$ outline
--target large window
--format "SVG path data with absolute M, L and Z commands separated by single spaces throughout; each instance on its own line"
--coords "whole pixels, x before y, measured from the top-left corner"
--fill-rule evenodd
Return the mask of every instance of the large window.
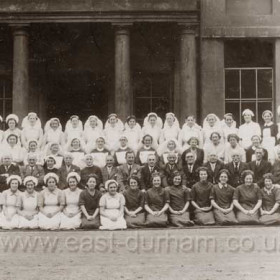
M 273 106 L 273 69 L 268 67 L 266 68 L 225 68 L 225 109 L 227 113 L 232 112 L 236 119 L 239 124 L 241 123 L 241 115 L 243 110 L 247 108 L 251 109 L 255 113 L 257 122 L 261 122 L 261 115 L 264 110 L 272 110 Z
M 12 85 L 11 80 L 8 79 L 0 76 L 0 114 L 4 120 L 6 116 L 12 112 Z

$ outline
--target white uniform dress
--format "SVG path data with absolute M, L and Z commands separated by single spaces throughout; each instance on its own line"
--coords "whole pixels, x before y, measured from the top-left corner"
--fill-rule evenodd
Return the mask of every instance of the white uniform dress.
M 134 126 L 136 127 L 131 128 L 128 126 L 126 126 L 124 131 L 123 134 L 128 140 L 128 146 L 136 153 L 139 146 L 140 140 L 141 142 L 141 128 L 138 126 Z
M 252 144 L 251 140 L 252 136 L 256 135 L 261 136 L 261 131 L 260 126 L 259 124 L 252 121 L 250 123 L 246 123 L 242 124 L 239 128 L 238 136 L 241 138 L 241 145 L 244 149 L 248 149 L 251 144 Z
M 39 141 L 40 137 L 43 135 L 43 131 L 42 128 L 36 127 L 37 126 L 32 127 L 30 126 L 26 126 L 22 131 L 22 138 L 24 138 L 27 144 L 29 140 L 34 140 Z
M 96 144 L 96 140 L 100 137 L 104 137 L 103 131 L 98 127 L 93 128 L 91 127 L 86 127 L 83 133 L 83 137 L 86 147 L 86 152 L 88 153 L 94 148 Z
M 184 151 L 189 148 L 189 144 L 187 143 L 191 137 L 195 137 L 199 139 L 199 147 L 202 148 L 203 146 L 203 137 L 201 127 L 197 125 L 192 126 L 192 127 L 186 125 L 185 124 L 179 134 L 178 140 L 179 144 L 180 145 L 182 146 L 182 150 Z
M 142 137 L 146 136 L 144 135 L 148 135 L 152 136 L 153 140 L 153 144 L 155 148 L 157 148 L 159 143 L 159 139 L 161 134 L 161 128 L 159 128 L 156 124 L 153 128 L 151 125 L 147 125 L 142 128 Z
M 160 138 L 159 142 L 162 143 L 169 140 L 174 139 L 178 140 L 179 135 L 180 131 L 180 128 L 176 125 L 175 124 L 171 126 L 167 125 L 165 125 L 163 129 L 161 131 Z
M 21 193 L 18 200 L 17 205 L 24 213 L 25 214 L 30 215 L 34 215 L 32 220 L 29 220 L 24 217 L 20 215 L 19 216 L 19 228 L 24 229 L 34 229 L 39 227 L 38 210 L 38 193 L 34 190 L 32 194 L 30 194 L 26 191 L 22 193 Z
M 68 189 L 63 190 L 65 205 L 64 212 L 63 211 L 61 214 L 61 220 L 60 229 L 75 229 L 80 227 L 81 223 L 81 212 L 70 218 L 63 213 L 65 212 L 69 213 L 77 213 L 80 209 L 79 205 L 79 201 L 80 193 L 83 191 L 77 187 L 75 191 L 70 190 L 70 188 L 66 188 Z
M 120 136 L 122 135 L 122 130 L 117 126 L 113 127 L 109 125 L 108 127 L 104 129 L 104 133 L 106 141 L 106 143 L 109 147 L 110 150 L 112 150 L 118 145 Z
M 52 213 L 57 210 L 59 209 L 60 205 L 63 205 L 64 203 L 62 191 L 57 188 L 54 191 L 50 192 L 46 187 L 39 195 L 38 204 L 39 207 L 43 207 L 45 212 L 48 213 Z M 38 216 L 39 218 L 39 226 L 41 229 L 50 230 L 54 230 L 59 229 L 60 224 L 61 220 L 61 212 L 58 212 L 57 214 L 50 218 L 44 215 L 43 213 L 39 212 Z
M 14 130 L 8 129 L 4 132 L 3 137 L 3 144 L 8 144 L 7 139 L 9 135 L 13 134 L 18 136 L 18 140 L 17 145 L 21 146 L 21 131 L 20 129 L 16 127 Z
M 105 208 L 105 213 L 111 217 L 118 217 L 117 221 L 113 221 L 110 219 L 101 215 L 100 216 L 100 220 L 101 224 L 100 229 L 112 230 L 121 229 L 126 229 L 127 227 L 126 222 L 123 216 L 124 215 L 120 216 L 120 207 L 125 205 L 125 199 L 123 195 L 117 192 L 115 196 L 111 196 L 109 193 L 105 193 L 100 199 L 99 206 Z
M 3 209 L 0 215 L 0 226 L 4 229 L 11 229 L 18 228 L 19 222 L 19 215 L 15 212 L 17 212 L 17 202 L 21 192 L 18 190 L 14 193 L 9 189 L 4 191 L 3 190 L 2 197 Z M 7 215 L 13 215 L 12 219 L 11 220 L 7 220 L 7 218 L 4 214 L 4 210 Z

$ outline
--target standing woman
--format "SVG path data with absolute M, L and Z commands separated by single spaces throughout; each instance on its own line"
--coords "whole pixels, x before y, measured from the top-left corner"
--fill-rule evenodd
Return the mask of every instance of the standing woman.
M 29 140 L 36 140 L 38 144 L 38 148 L 41 148 L 43 139 L 43 131 L 41 127 L 41 122 L 36 113 L 32 112 L 31 112 L 23 119 L 22 124 L 23 129 L 21 134 L 21 138 L 22 144 L 24 148 L 28 149 L 28 144 Z
M 68 148 L 67 146 L 67 151 L 73 155 L 73 164 L 79 166 L 77 167 L 82 168 L 84 167 L 83 160 L 85 154 L 85 150 L 83 144 L 83 142 L 78 138 L 73 138 L 69 143 Z
M 272 122 L 273 117 L 273 113 L 269 110 L 267 110 L 263 112 L 262 117 L 264 121 L 264 123 L 261 127 L 262 145 L 268 152 L 268 159 L 269 161 L 274 160 L 274 148 L 276 143 L 276 139 L 278 132 L 278 126 Z
M 59 180 L 58 176 L 54 173 L 49 173 L 44 176 L 44 182 L 46 186 L 39 194 L 38 204 L 40 212 L 38 213 L 39 219 L 39 228 L 46 230 L 58 230 L 61 222 L 61 212 L 65 206 L 62 191 L 58 187 Z
M 145 224 L 144 202 L 144 193 L 139 189 L 140 183 L 139 178 L 136 176 L 132 175 L 128 180 L 129 189 L 125 190 L 123 194 L 125 198 L 125 218 L 127 225 L 128 228 L 136 228 L 143 227 Z
M 82 191 L 79 198 L 79 205 L 81 209 L 82 213 L 81 227 L 84 229 L 97 229 L 100 227 L 99 206 L 99 202 L 102 195 L 100 191 L 96 189 L 98 180 L 96 175 L 89 175 L 86 182 L 86 186 L 85 190 Z
M 44 147 L 51 143 L 58 143 L 60 147 L 62 147 L 63 148 L 65 144 L 65 137 L 63 132 L 62 131 L 62 127 L 59 119 L 57 118 L 51 118 L 46 124 L 44 129 L 45 131 L 45 133 L 43 137 L 43 147 Z
M 96 139 L 96 146 L 92 151 L 91 149 L 90 153 L 93 157 L 94 164 L 101 168 L 103 168 L 106 164 L 106 159 L 110 152 L 106 147 L 105 139 L 104 137 L 100 137 Z M 114 140 L 119 140 L 117 139 L 116 139 Z
M 262 199 L 262 206 L 260 209 L 260 223 L 265 224 L 263 225 L 278 224 L 280 223 L 280 213 L 279 209 L 280 201 L 280 190 L 279 185 L 275 185 L 273 181 L 274 181 L 273 175 L 270 173 L 268 173 L 263 176 L 264 180 L 264 188 L 261 189 Z
M 156 148 L 158 147 L 159 140 L 161 132 L 162 125 L 162 121 L 160 117 L 157 116 L 157 114 L 152 112 L 153 113 L 150 113 L 145 117 L 143 126 L 142 131 L 142 135 L 144 136 L 148 134 L 149 135 L 153 138 L 153 142 Z
M 19 217 L 17 213 L 17 202 L 19 198 L 20 194 L 20 192 L 18 189 L 22 182 L 21 178 L 17 175 L 12 175 L 7 178 L 7 184 L 10 188 L 2 192 L 3 206 L 3 210 L 0 215 L 0 226 L 4 229 L 11 229 L 18 228 L 19 222 Z
M 76 229 L 80 227 L 81 223 L 81 211 L 79 205 L 79 200 L 80 194 L 82 191 L 78 187 L 79 181 L 80 183 L 81 178 L 79 174 L 75 172 L 70 172 L 67 177 L 67 181 L 69 188 L 63 190 L 64 200 L 65 206 L 61 214 L 61 218 L 60 229 Z
M 195 211 L 194 209 L 195 219 L 195 223 L 201 225 L 214 225 L 215 221 L 210 198 L 211 191 L 213 186 L 212 183 L 208 182 L 208 169 L 205 167 L 199 167 L 197 171 L 198 172 L 199 180 L 200 181 L 195 184 L 194 184 L 191 190 L 192 202 L 193 207 L 194 205 Z
M 1 148 L 5 149 L 5 152 L 7 152 L 11 154 L 13 158 L 13 162 L 16 164 L 21 165 L 23 165 L 24 156 L 25 154 L 25 150 L 19 145 L 18 144 L 19 139 L 17 135 L 15 134 L 10 134 L 7 138 L 7 143 L 3 144 L 3 147 Z
M 191 199 L 191 193 L 189 189 L 182 186 L 182 178 L 181 174 L 178 172 L 173 174 L 173 184 L 169 187 L 167 187 L 167 192 L 168 190 L 170 198 L 169 211 L 169 220 L 172 226 L 180 227 L 191 226 L 195 224 L 190 220 L 189 207 Z
M 39 227 L 38 210 L 38 194 L 35 190 L 35 188 L 38 184 L 38 179 L 35 177 L 31 176 L 27 176 L 26 178 L 25 176 L 23 183 L 26 189 L 23 193 L 20 194 L 17 204 L 18 210 L 17 212 L 19 216 L 19 225 L 18 227 L 22 229 L 35 229 Z
M 101 224 L 100 229 L 103 230 L 107 230 L 126 229 L 127 227 L 124 217 L 125 198 L 124 198 L 123 194 L 117 192 L 118 188 L 118 183 L 114 180 L 108 180 L 105 184 L 105 188 L 107 191 L 107 193 L 103 194 L 101 198 L 99 203 L 100 207 L 100 220 Z
M 242 162 L 246 162 L 246 155 L 245 151 L 239 144 L 239 140 L 240 140 L 237 134 L 229 134 L 227 137 L 227 142 L 225 146 L 225 156 L 224 163 L 228 163 L 232 161 L 232 154 L 236 153 L 240 154 L 241 160 Z
M 224 115 L 224 119 L 221 122 L 221 127 L 223 132 L 224 138 L 224 142 L 227 142 L 228 135 L 231 134 L 238 134 L 238 129 L 236 127 L 236 121 L 234 121 L 232 113 L 228 113 Z
M 167 113 L 166 116 L 163 129 L 161 131 L 159 142 L 160 143 L 162 143 L 171 139 L 175 139 L 178 140 L 178 137 L 180 132 L 180 128 L 179 123 L 174 113 Z
M 152 176 L 152 187 L 146 191 L 145 196 L 145 209 L 147 212 L 146 221 L 145 225 L 148 227 L 166 227 L 168 223 L 168 218 L 166 212 L 168 210 L 170 201 L 169 192 L 162 187 L 162 182 L 161 177 L 159 173 L 153 173 Z
M 80 140 L 82 139 L 83 133 L 83 126 L 82 122 L 77 115 L 72 115 L 68 121 L 67 122 L 65 128 L 65 134 L 64 132 L 65 138 L 65 142 L 68 147 L 69 145 L 74 138 L 78 138 Z
M 142 140 L 142 147 L 140 148 L 139 149 L 136 155 L 136 163 L 142 165 L 144 165 L 146 162 L 147 164 L 147 159 L 150 154 L 152 154 L 157 155 L 156 150 L 153 144 L 154 144 L 154 141 L 152 136 L 147 134 L 147 135 L 144 136 Z
M 38 146 L 38 142 L 34 139 L 32 139 L 28 141 L 28 147 L 27 152 L 24 157 L 24 165 L 27 165 L 28 163 L 28 155 L 31 154 L 36 156 L 37 160 L 37 164 L 42 165 L 44 164 L 44 158 L 43 154 L 40 150 Z
M 251 144 L 251 140 L 252 136 L 256 135 L 261 136 L 261 130 L 259 124 L 253 121 L 252 118 L 253 116 L 254 118 L 254 113 L 249 109 L 245 109 L 242 114 L 243 117 L 245 122 L 239 128 L 239 130 L 238 135 L 241 141 L 241 145 L 245 150 L 249 148 Z
M 210 197 L 213 208 L 214 216 L 217 223 L 218 224 L 222 225 L 237 224 L 238 222 L 235 216 L 233 209 L 234 207 L 233 202 L 234 188 L 231 186 L 227 184 L 229 178 L 229 174 L 228 170 L 224 169 L 222 169 L 219 173 L 219 183 L 213 186 L 211 192 Z
M 19 119 L 17 115 L 13 114 L 9 114 L 6 118 L 6 124 L 8 125 L 8 129 L 4 132 L 3 143 L 7 142 L 7 138 L 8 138 L 10 134 L 16 135 L 18 138 L 18 145 L 21 146 L 21 131 L 17 126 L 19 122 Z
M 234 205 L 237 209 L 236 217 L 239 223 L 244 224 L 259 224 L 259 210 L 262 204 L 262 198 L 261 191 L 257 184 L 253 183 L 254 177 L 254 173 L 250 170 L 245 170 L 242 174 L 242 180 L 244 183 L 236 188 L 234 194 L 233 201 Z
M 214 151 L 218 157 L 219 160 L 223 162 L 225 157 L 225 146 L 222 137 L 219 133 L 220 132 L 212 132 L 210 136 L 210 140 L 211 142 L 205 145 L 204 146 L 204 163 L 206 163 L 210 154 L 210 153 Z

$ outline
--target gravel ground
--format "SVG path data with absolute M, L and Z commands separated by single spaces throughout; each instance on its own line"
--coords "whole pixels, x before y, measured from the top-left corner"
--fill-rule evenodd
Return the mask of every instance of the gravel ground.
M 188 229 L 166 229 L 113 231 L 55 231 L 51 232 L 45 231 L 0 231 L 0 255 L 1 265 L 0 280 L 13 279 L 61 279 L 180 279 L 223 279 L 256 279 L 267 280 L 280 279 L 280 227 L 196 227 Z

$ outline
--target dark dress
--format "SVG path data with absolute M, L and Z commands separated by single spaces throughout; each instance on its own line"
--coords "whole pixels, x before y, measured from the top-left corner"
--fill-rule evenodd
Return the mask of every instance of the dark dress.
M 252 210 L 258 202 L 258 200 L 262 199 L 261 191 L 257 184 L 253 184 L 249 186 L 242 184 L 236 188 L 234 193 L 233 200 L 237 200 L 242 207 L 247 210 Z M 236 215 L 236 217 L 239 223 L 246 224 L 258 224 L 259 222 L 259 211 L 256 211 L 253 215 L 249 215 L 245 214 L 239 210 L 237 210 Z
M 171 186 L 165 189 L 169 192 L 170 202 L 170 207 L 175 211 L 181 211 L 185 207 L 186 203 L 191 201 L 191 194 L 189 189 L 180 185 L 182 186 Z M 191 226 L 194 224 L 190 219 L 190 216 L 188 208 L 187 211 L 180 215 L 179 214 L 175 214 L 169 213 L 169 220 L 170 224 L 176 227 L 180 227 Z
M 100 168 L 94 165 L 92 166 L 88 166 L 82 169 L 81 172 L 81 184 L 84 189 L 86 187 L 86 183 L 89 175 L 95 174 L 96 175 L 98 179 L 97 180 L 97 186 L 99 186 L 102 182 L 102 173 Z
M 207 207 L 211 206 L 210 196 L 211 190 L 213 186 L 212 183 L 208 182 L 197 182 L 193 187 L 191 191 L 192 200 L 200 207 Z M 211 225 L 215 224 L 215 222 L 214 215 L 212 210 L 206 212 L 199 209 L 194 209 L 195 218 L 194 222 L 200 225 Z
M 145 194 L 145 204 L 149 206 L 150 207 L 152 211 L 159 211 L 163 208 L 165 204 L 170 202 L 169 194 L 170 193 L 161 187 L 155 188 L 157 187 L 151 187 Z M 163 213 L 159 216 L 155 216 L 149 213 L 147 213 L 146 221 L 145 225 L 149 227 L 166 227 L 168 222 L 167 214 Z
M 270 192 L 265 189 L 266 188 L 261 189 L 262 201 L 262 209 L 266 211 L 269 211 L 274 207 L 275 203 L 279 203 L 280 205 L 280 189 L 275 187 L 273 187 L 273 188 Z M 280 214 L 279 207 L 273 214 L 269 215 L 265 214 L 266 215 L 261 215 L 260 219 L 259 219 L 262 224 L 266 225 L 275 224 L 279 224 L 280 222 Z
M 134 228 L 143 227 L 145 223 L 144 202 L 144 200 L 145 196 L 143 192 L 138 189 L 134 190 L 130 189 L 125 190 L 123 194 L 125 198 L 125 202 L 126 208 L 130 211 L 134 211 L 140 207 L 142 207 L 141 211 L 137 213 L 136 217 L 132 217 L 128 215 L 125 215 L 125 218 L 127 225 L 128 228 Z
M 95 189 L 95 194 L 92 196 L 87 189 L 86 189 L 81 192 L 79 200 L 79 206 L 84 206 L 87 211 L 89 215 L 93 215 L 97 208 L 99 208 L 99 201 L 102 195 L 100 191 L 96 190 Z M 82 212 L 82 220 L 81 227 L 85 229 L 98 229 L 100 225 L 100 219 L 98 214 L 94 220 L 92 220 L 88 221 L 84 214 Z
M 217 184 L 213 186 L 213 187 L 210 194 L 210 199 L 215 201 L 218 206 L 224 209 L 228 209 L 231 205 L 233 200 L 234 190 L 233 186 L 228 185 L 221 188 L 219 184 Z M 215 209 L 213 210 L 215 219 L 217 224 L 224 225 L 234 224 L 238 223 L 233 210 L 227 213 L 224 213 L 218 209 L 213 208 Z

